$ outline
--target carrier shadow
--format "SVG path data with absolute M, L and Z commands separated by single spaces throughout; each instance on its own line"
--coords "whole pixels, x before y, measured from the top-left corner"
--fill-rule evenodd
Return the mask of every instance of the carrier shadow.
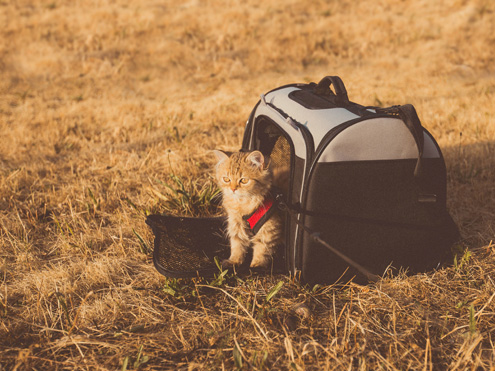
M 495 141 L 490 141 L 442 148 L 443 153 L 447 167 L 447 204 L 450 212 L 460 231 L 463 243 L 470 248 L 477 248 L 487 245 L 495 239 Z

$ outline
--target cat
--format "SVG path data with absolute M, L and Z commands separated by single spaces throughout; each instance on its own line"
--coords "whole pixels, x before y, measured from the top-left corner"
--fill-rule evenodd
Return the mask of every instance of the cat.
M 236 266 L 243 264 L 249 247 L 253 248 L 253 256 L 250 264 L 250 268 L 268 268 L 276 251 L 282 240 L 282 226 L 280 214 L 270 211 L 271 216 L 254 234 L 246 220 L 246 216 L 259 212 L 271 199 L 272 173 L 269 167 L 269 160 L 260 151 L 227 153 L 219 150 L 213 150 L 218 160 L 216 167 L 215 178 L 222 192 L 223 198 L 223 206 L 227 214 L 227 232 L 231 246 L 230 257 L 221 264 L 225 267 Z M 271 208 L 276 208 L 275 203 Z

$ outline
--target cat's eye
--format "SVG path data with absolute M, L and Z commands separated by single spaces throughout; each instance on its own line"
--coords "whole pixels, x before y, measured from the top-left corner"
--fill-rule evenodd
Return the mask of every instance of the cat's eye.
M 249 179 L 245 178 L 241 178 L 240 181 L 241 184 L 247 184 L 249 181 Z
M 230 183 L 230 178 L 226 177 L 223 177 L 223 181 L 226 183 Z

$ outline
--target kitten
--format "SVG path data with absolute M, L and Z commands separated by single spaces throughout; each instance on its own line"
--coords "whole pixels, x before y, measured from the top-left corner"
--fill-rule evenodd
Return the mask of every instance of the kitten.
M 277 246 L 281 243 L 282 235 L 281 217 L 276 212 L 269 218 L 254 235 L 245 218 L 266 205 L 266 200 L 270 200 L 271 194 L 272 175 L 268 165 L 268 161 L 260 151 L 227 153 L 216 150 L 214 152 L 218 159 L 216 170 L 216 180 L 223 193 L 223 205 L 227 213 L 228 223 L 227 230 L 231 245 L 231 253 L 229 259 L 223 262 L 223 266 L 239 265 L 243 263 L 249 246 L 253 247 L 253 256 L 250 267 L 254 268 L 258 267 L 265 268 L 269 266 Z M 272 208 L 276 207 L 275 203 Z

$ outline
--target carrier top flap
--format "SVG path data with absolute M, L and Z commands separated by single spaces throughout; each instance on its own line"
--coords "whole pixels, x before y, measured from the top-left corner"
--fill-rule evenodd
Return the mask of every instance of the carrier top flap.
M 289 137 L 294 147 L 294 151 L 296 156 L 302 159 L 306 159 L 307 153 L 306 142 L 303 135 L 297 125 L 291 119 L 286 117 L 271 104 L 265 103 L 258 105 L 256 109 L 255 115 L 255 119 L 258 120 L 262 116 L 266 117 L 279 124 L 285 132 Z
M 313 140 L 316 148 L 329 130 L 343 123 L 360 117 L 360 116 L 342 107 L 316 109 L 310 109 L 300 104 L 289 97 L 290 93 L 301 91 L 301 88 L 295 87 L 288 87 L 278 90 L 272 91 L 265 96 L 266 102 L 272 107 L 281 111 L 286 115 L 295 121 L 307 127 L 313 138 Z
M 340 108 L 331 97 L 320 97 L 307 87 L 295 86 L 289 86 L 269 92 L 264 97 L 264 104 L 260 104 L 256 110 L 255 117 L 262 115 L 270 116 L 274 121 L 287 123 L 283 128 L 290 135 L 295 147 L 296 156 L 306 159 L 304 139 L 298 131 L 296 124 L 304 126 L 312 137 L 316 150 L 320 147 L 322 152 L 319 156 L 318 162 L 383 160 L 398 159 L 410 159 L 418 157 L 418 148 L 414 138 L 400 117 L 376 112 L 351 102 Z M 424 130 L 424 149 L 423 158 L 437 158 L 441 157 L 440 151 L 431 135 Z M 311 107 L 303 103 L 313 102 Z

